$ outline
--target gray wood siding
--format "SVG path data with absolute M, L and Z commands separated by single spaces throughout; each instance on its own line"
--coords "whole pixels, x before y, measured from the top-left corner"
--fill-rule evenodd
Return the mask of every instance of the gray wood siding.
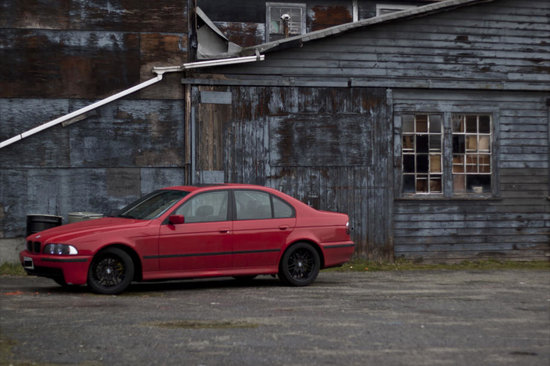
M 498 0 L 491 3 L 475 5 L 416 19 L 409 19 L 373 26 L 312 42 L 304 43 L 302 47 L 296 47 L 282 51 L 267 53 L 266 61 L 246 66 L 222 70 L 236 78 L 243 73 L 250 79 L 253 75 L 267 83 L 274 74 L 282 82 L 294 82 L 297 86 L 302 81 L 332 82 L 339 81 L 345 86 L 349 82 L 356 86 L 417 87 L 488 89 L 546 90 L 550 82 L 550 34 L 550 2 L 541 0 L 530 1 Z
M 496 195 L 488 199 L 444 199 L 434 200 L 418 198 L 396 200 L 394 212 L 395 257 L 454 260 L 485 258 L 541 259 L 550 253 L 550 216 L 548 154 L 548 118 L 546 100 L 550 95 L 543 93 L 460 92 L 438 92 L 402 90 L 394 92 L 394 112 L 396 116 L 409 112 L 475 112 L 493 113 L 495 128 L 498 132 L 495 142 L 498 146 Z M 400 180 L 400 167 L 396 167 L 395 179 Z

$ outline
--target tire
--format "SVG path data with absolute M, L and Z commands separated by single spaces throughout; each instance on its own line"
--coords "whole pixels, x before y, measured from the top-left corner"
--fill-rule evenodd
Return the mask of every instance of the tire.
M 281 260 L 279 267 L 279 279 L 285 284 L 295 286 L 305 286 L 311 284 L 316 278 L 320 269 L 320 258 L 318 252 L 311 244 L 305 243 L 297 243 L 288 248 Z
M 89 268 L 88 275 L 87 284 L 94 292 L 102 294 L 117 294 L 123 292 L 130 284 L 134 275 L 134 264 L 130 256 L 123 250 L 116 248 L 108 248 L 95 256 Z

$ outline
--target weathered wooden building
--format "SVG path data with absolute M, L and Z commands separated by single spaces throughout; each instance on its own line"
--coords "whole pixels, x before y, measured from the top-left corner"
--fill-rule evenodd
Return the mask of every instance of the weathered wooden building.
M 295 3 L 200 1 L 60 1 L 53 7 L 29 0 L 7 3 L 0 14 L 0 141 L 105 96 L 152 77 L 152 66 L 171 66 L 201 58 L 215 58 L 207 38 L 237 43 L 230 56 L 265 55 L 265 61 L 170 74 L 163 82 L 87 114 L 85 120 L 47 130 L 0 150 L 0 241 L 14 246 L 25 231 L 25 215 L 31 212 L 65 215 L 72 211 L 105 212 L 163 185 L 228 181 L 263 184 L 278 188 L 319 208 L 347 212 L 352 218 L 359 255 L 379 259 L 398 257 L 450 260 L 485 258 L 542 259 L 550 254 L 549 104 L 550 94 L 550 5 L 547 1 L 495 0 L 402 1 L 324 0 Z M 289 23 L 283 23 L 285 13 L 291 15 Z
M 446 1 L 244 48 L 239 55 L 266 54 L 265 62 L 206 70 L 183 81 L 192 87 L 196 181 L 204 181 L 213 176 L 220 180 L 250 182 L 277 187 L 319 208 L 348 212 L 352 218 L 359 254 L 375 258 L 402 257 L 441 260 L 458 260 L 482 258 L 546 259 L 550 253 L 549 148 L 550 62 L 549 1 L 498 0 L 494 1 L 460 0 Z

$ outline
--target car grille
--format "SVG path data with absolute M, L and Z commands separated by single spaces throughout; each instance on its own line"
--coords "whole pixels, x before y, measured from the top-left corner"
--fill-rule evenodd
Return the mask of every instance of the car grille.
M 27 250 L 30 252 L 40 253 L 41 246 L 41 242 L 35 241 L 36 242 L 31 241 L 27 241 Z

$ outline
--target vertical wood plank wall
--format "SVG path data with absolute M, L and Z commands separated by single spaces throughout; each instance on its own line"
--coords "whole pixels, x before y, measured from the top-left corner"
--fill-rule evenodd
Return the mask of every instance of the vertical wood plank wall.
M 358 255 L 379 259 L 390 259 L 393 254 L 391 231 L 392 187 L 388 182 L 391 178 L 391 129 L 385 128 L 391 112 L 385 89 L 352 88 L 348 89 L 279 87 L 275 88 L 257 87 L 195 87 L 195 94 L 203 90 L 232 90 L 232 99 L 239 102 L 232 104 L 230 112 L 218 104 L 200 104 L 197 108 L 198 112 L 197 121 L 204 121 L 203 125 L 196 127 L 200 136 L 196 143 L 208 143 L 209 148 L 200 148 L 196 166 L 205 170 L 222 168 L 209 165 L 212 156 L 223 146 L 225 181 L 267 185 L 281 190 L 319 209 L 349 213 Z M 219 124 L 223 124 L 221 135 L 214 132 L 221 129 Z M 210 123 L 204 120 L 217 115 Z M 219 136 L 211 141 L 209 136 Z

